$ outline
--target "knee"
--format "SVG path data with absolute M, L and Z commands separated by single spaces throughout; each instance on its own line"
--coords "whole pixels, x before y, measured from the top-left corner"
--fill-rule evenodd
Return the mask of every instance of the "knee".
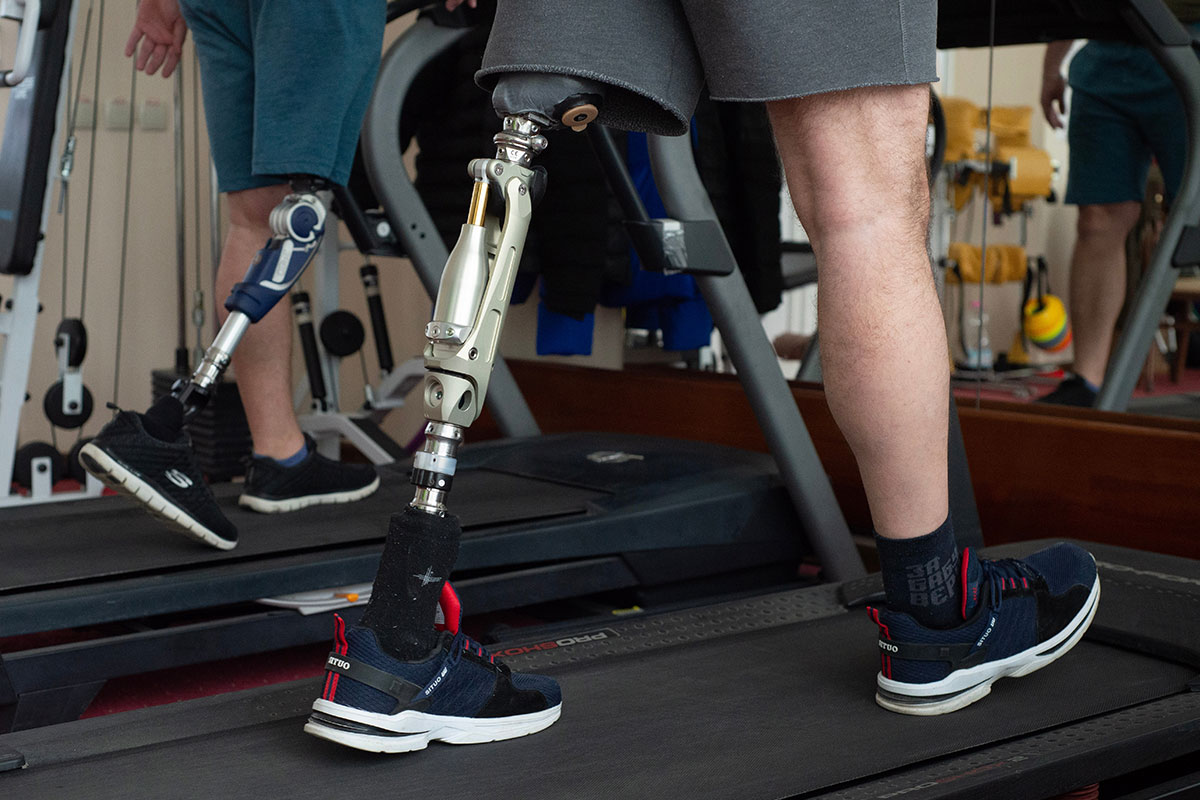
M 813 181 L 807 198 L 797 205 L 797 212 L 805 229 L 816 244 L 834 237 L 859 235 L 880 236 L 896 241 L 924 244 L 928 235 L 930 199 L 926 175 L 923 169 L 899 173 L 894 170 L 881 170 L 873 176 L 864 174 L 858 181 L 846 181 L 843 176 L 825 182 Z
M 235 228 L 257 231 L 268 228 L 271 211 L 279 204 L 290 191 L 288 183 L 231 192 L 227 194 L 230 225 Z
M 923 86 L 869 87 L 770 103 L 772 121 L 797 213 L 814 240 L 856 231 L 886 231 L 886 235 L 924 240 L 927 234 L 930 198 L 924 148 L 930 89 Z
M 1080 206 L 1076 229 L 1079 240 L 1102 240 L 1123 241 L 1135 225 L 1140 214 L 1140 208 L 1137 203 L 1127 202 L 1125 203 L 1090 205 Z

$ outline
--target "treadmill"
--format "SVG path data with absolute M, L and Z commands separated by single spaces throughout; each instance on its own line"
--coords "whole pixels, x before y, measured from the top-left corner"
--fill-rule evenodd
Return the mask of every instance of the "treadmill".
M 502 364 L 497 367 L 495 410 L 507 440 L 469 444 L 460 457 L 454 496 L 464 535 L 454 577 L 464 601 L 474 614 L 631 588 L 650 598 L 795 581 L 798 563 L 813 552 L 830 578 L 853 578 L 864 571 L 823 469 L 801 421 L 743 282 L 700 277 L 778 457 L 674 439 L 589 433 L 540 437 L 519 391 Z M 354 505 L 316 507 L 284 518 L 255 514 L 235 506 L 238 486 L 217 486 L 214 493 L 242 534 L 238 549 L 217 552 L 170 533 L 128 500 L 106 498 L 0 509 L 0 731 L 25 729 L 78 718 L 108 678 L 321 641 L 329 635 L 331 612 L 309 615 L 254 604 L 258 599 L 371 582 L 390 518 L 412 498 L 405 465 L 381 467 L 381 489 Z M 467 31 L 468 22 L 433 10 L 396 41 L 385 57 L 360 144 L 374 196 L 339 194 L 337 205 L 349 222 L 374 212 L 396 233 L 389 245 L 410 256 L 429 291 L 435 291 L 447 250 L 403 166 L 399 137 L 403 100 L 420 70 Z M 64 61 L 69 1 L 57 0 L 54 18 L 65 34 L 43 59 L 48 68 Z M 82 628 L 83 639 L 28 645 L 30 634 Z M 52 149 L 45 146 L 28 159 L 26 170 L 43 175 Z M 391 17 L 421 4 L 410 1 L 391 5 Z M 727 247 L 712 256 L 735 269 Z M 710 209 L 698 209 L 691 218 L 714 220 Z M 51 114 L 35 131 L 44 133 L 59 115 Z M 357 606 L 343 613 L 352 622 L 362 610 Z M 45 101 L 57 106 L 62 96 L 51 91 Z M 804 539 L 796 531 L 828 532 Z
M 564 713 L 553 727 L 530 737 L 478 746 L 431 745 L 427 750 L 401 755 L 366 754 L 308 736 L 301 731 L 321 681 L 311 679 L 0 736 L 0 788 L 8 797 L 171 798 L 210 796 L 370 796 L 384 790 L 409 798 L 462 790 L 525 798 L 794 798 L 1045 798 L 1107 780 L 1105 798 L 1187 797 L 1200 788 L 1200 565 L 1195 561 L 1093 545 L 1105 593 L 1087 638 L 1057 663 L 1023 679 L 997 681 L 989 698 L 947 716 L 924 718 L 897 715 L 875 706 L 872 686 L 878 666 L 877 630 L 860 606 L 878 585 L 870 581 L 765 594 L 712 605 L 534 631 L 491 649 L 515 669 L 553 674 L 563 685 Z M 998 548 L 994 556 L 1028 552 L 1040 543 Z
M 1117 547 L 1085 544 L 1097 558 L 1105 595 L 1086 639 L 1050 669 L 993 686 L 993 697 L 948 716 L 919 718 L 891 714 L 873 704 L 871 683 L 878 668 L 874 626 L 861 607 L 882 595 L 878 575 L 630 617 L 587 620 L 525 632 L 491 649 L 516 669 L 547 672 L 562 681 L 567 706 L 560 722 L 536 736 L 476 747 L 435 746 L 413 754 L 377 757 L 305 736 L 300 728 L 320 685 L 314 679 L 0 736 L 0 787 L 15 797 L 191 797 L 203 794 L 276 795 L 301 791 L 339 793 L 486 791 L 529 798 L 575 797 L 854 798 L 1045 798 L 1104 780 L 1107 798 L 1192 797 L 1200 787 L 1200 562 Z M 669 211 L 687 219 L 686 186 L 668 140 L 652 142 L 656 175 Z M 1028 542 L 989 550 L 992 557 L 1021 556 L 1046 543 Z M 1065 24 L 1072 7 L 1055 2 Z

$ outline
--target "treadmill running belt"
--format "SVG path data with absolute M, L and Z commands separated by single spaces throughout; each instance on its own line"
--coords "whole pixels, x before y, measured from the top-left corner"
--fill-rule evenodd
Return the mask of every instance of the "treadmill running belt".
M 0 748 L 23 752 L 30 768 L 0 775 L 0 793 L 15 797 L 85 796 L 92 798 L 227 796 L 275 796 L 303 785 L 305 796 L 374 796 L 382 786 L 402 787 L 405 798 L 488 787 L 488 794 L 527 798 L 701 797 L 780 798 L 811 792 L 1184 691 L 1196 670 L 1086 640 L 1050 668 L 1024 678 L 998 681 L 990 698 L 952 715 L 932 718 L 904 717 L 876 707 L 872 691 L 878 659 L 873 626 L 861 611 L 790 624 L 733 634 L 729 621 L 702 609 L 679 615 L 678 638 L 647 620 L 616 623 L 616 653 L 594 658 L 562 658 L 552 672 L 562 681 L 565 699 L 562 721 L 538 735 L 501 743 L 465 747 L 441 745 L 410 755 L 379 756 L 346 749 L 301 733 L 302 720 L 320 687 L 311 681 L 205 700 L 125 714 L 123 722 L 102 718 L 0 737 Z M 525 657 L 508 659 L 519 670 Z
M 225 484 L 215 488 L 224 512 L 239 529 L 239 546 L 232 551 L 221 551 L 201 545 L 153 518 L 130 501 L 105 498 L 21 509 L 7 509 L 0 537 L 0 594 L 75 580 L 155 572 L 282 553 L 383 540 L 391 514 L 411 502 L 412 492 L 405 467 L 380 467 L 381 487 L 371 496 L 353 504 L 316 506 L 288 515 L 261 515 L 235 505 L 241 485 Z M 607 496 L 604 492 L 478 468 L 460 474 L 454 488 L 464 528 L 584 513 L 589 502 Z

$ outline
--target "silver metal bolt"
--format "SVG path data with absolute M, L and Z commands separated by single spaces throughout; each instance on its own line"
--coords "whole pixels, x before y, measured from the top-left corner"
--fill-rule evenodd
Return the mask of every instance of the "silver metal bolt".
M 471 348 L 469 352 L 469 359 L 474 360 L 477 358 L 478 354 L 477 348 Z

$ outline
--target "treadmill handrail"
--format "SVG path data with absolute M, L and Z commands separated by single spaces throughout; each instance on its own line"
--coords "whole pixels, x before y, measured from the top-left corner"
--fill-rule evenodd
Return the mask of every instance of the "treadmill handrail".
M 860 577 L 866 572 L 828 478 L 761 324 L 740 271 L 735 268 L 731 276 L 696 275 L 695 279 L 730 352 L 740 379 L 786 486 L 823 569 L 832 580 L 842 581 Z M 669 137 L 653 135 L 648 138 L 652 171 L 667 213 L 679 220 L 718 220 L 696 167 L 689 137 Z

